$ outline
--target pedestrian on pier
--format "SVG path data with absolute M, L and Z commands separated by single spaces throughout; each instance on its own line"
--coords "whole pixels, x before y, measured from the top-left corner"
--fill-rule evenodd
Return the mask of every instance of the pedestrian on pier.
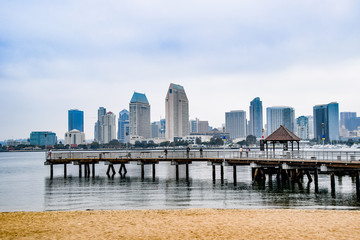
M 250 150 L 250 148 L 247 148 L 246 153 L 247 158 L 248 157 Z
M 239 150 L 240 154 L 240 159 L 242 156 L 243 148 L 241 146 Z
M 47 158 L 50 159 L 51 159 L 52 150 L 50 149 L 47 154 Z
M 164 150 L 165 158 L 167 158 L 167 154 L 168 150 L 166 149 Z
M 200 156 L 202 159 L 203 155 L 203 149 L 201 147 L 199 151 L 200 151 Z
M 190 148 L 191 147 L 187 147 L 186 150 L 187 154 L 187 158 L 189 158 Z

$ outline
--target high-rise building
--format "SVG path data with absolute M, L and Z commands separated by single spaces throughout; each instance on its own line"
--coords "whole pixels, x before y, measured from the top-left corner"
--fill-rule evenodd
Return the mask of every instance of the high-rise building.
M 346 129 L 348 131 L 353 131 L 357 129 L 360 125 L 360 118 L 358 117 L 356 112 L 341 112 L 340 115 L 340 127 L 342 127 Z
M 105 114 L 107 115 L 102 116 L 102 118 L 100 128 L 101 135 L 102 139 L 99 142 L 105 144 L 110 142 L 111 140 L 116 139 L 116 116 L 114 113 L 110 112 L 109 112 Z
M 145 94 L 138 93 L 134 92 L 134 93 L 131 100 L 129 104 L 129 121 L 130 137 L 142 137 L 146 139 L 151 137 L 150 133 L 151 135 L 150 124 L 150 106 Z
M 95 122 L 94 133 L 94 140 L 100 143 L 102 139 L 102 134 L 101 130 L 102 118 L 105 114 L 106 116 L 106 108 L 102 107 L 99 107 L 98 112 L 98 119 L 96 123 Z
M 256 138 L 261 138 L 263 133 L 263 111 L 262 102 L 259 97 L 255 97 L 250 103 L 249 111 L 250 115 L 249 128 L 249 134 L 258 137 Z
M 199 119 L 196 118 L 195 120 L 190 120 L 189 125 L 190 123 L 190 133 L 198 133 L 198 125 Z
M 57 144 L 57 138 L 56 134 L 50 131 L 38 131 L 36 132 L 31 132 L 30 137 L 30 144 L 33 145 L 44 146 L 48 146 Z
M 309 139 L 309 122 L 308 117 L 304 116 L 301 116 L 297 118 L 297 135 L 300 139 L 305 140 Z
M 128 110 L 124 109 L 125 110 L 120 111 L 118 121 L 118 138 L 119 142 L 126 143 L 130 142 L 129 141 L 129 136 L 130 132 L 129 125 L 129 114 Z
M 209 125 L 208 121 L 200 121 L 197 117 L 195 120 L 191 120 L 189 121 L 190 127 L 190 133 L 202 133 L 200 134 L 208 133 L 209 131 Z
M 160 124 L 159 120 L 158 122 L 153 122 L 151 125 L 151 138 L 158 138 L 159 136 Z
M 276 130 L 282 125 L 292 132 L 294 132 L 295 128 L 295 112 L 293 108 L 291 107 L 268 107 L 267 110 L 267 134 L 268 136 Z
M 339 141 L 339 108 L 338 103 L 334 102 L 327 104 L 321 105 L 317 105 L 313 107 L 314 127 L 314 137 L 319 141 L 323 139 L 327 142 L 335 141 Z
M 227 131 L 230 135 L 230 139 L 243 138 L 245 138 L 247 133 L 246 128 L 247 130 L 247 125 L 246 112 L 241 110 L 237 110 L 235 111 L 226 112 L 225 115 L 225 125 L 226 133 Z
M 68 131 L 74 130 L 75 129 L 81 131 L 79 132 L 84 132 L 84 112 L 76 109 L 70 109 L 72 110 L 68 110 Z
M 159 137 L 161 138 L 165 138 L 166 128 L 166 119 L 161 119 L 160 122 Z
M 311 115 L 309 115 L 305 117 L 309 118 L 308 119 L 308 123 L 309 135 L 309 139 L 313 139 L 314 137 L 314 131 L 313 116 Z
M 189 105 L 187 97 L 184 89 L 182 86 L 171 83 L 167 92 L 165 103 L 165 108 L 166 130 L 166 139 L 172 141 L 177 137 L 183 137 L 189 134 Z

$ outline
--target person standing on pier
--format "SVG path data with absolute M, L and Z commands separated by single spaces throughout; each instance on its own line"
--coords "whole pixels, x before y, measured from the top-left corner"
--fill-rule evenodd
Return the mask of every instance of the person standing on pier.
M 187 147 L 186 150 L 187 154 L 187 158 L 189 158 L 190 148 L 191 147 Z
M 165 158 L 167 158 L 167 149 L 164 150 Z
M 248 157 L 249 156 L 250 148 L 247 148 L 246 153 L 246 157 Z
M 199 151 L 200 151 L 200 156 L 202 159 L 203 155 L 203 149 L 201 147 Z
M 242 156 L 243 148 L 241 146 L 239 150 L 240 154 L 240 159 Z
M 47 158 L 50 159 L 51 159 L 52 150 L 50 148 L 47 154 Z

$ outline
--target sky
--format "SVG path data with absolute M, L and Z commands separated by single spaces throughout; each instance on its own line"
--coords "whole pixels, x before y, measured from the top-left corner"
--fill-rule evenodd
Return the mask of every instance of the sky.
M 145 93 L 151 106 L 151 121 L 158 121 L 165 116 L 165 99 L 170 83 L 182 85 L 185 89 L 189 102 L 190 119 L 207 120 L 212 127 L 220 127 L 225 121 L 225 112 L 233 110 L 244 110 L 248 113 L 250 101 L 257 97 L 262 100 L 265 114 L 267 106 L 289 106 L 295 108 L 295 116 L 312 115 L 314 105 L 338 102 L 340 110 L 360 113 L 360 2 L 355 0 L 283 1 L 257 0 L 253 1 L 231 0 L 214 1 L 110 0 L 66 0 L 58 1 L 32 0 L 3 0 L 0 4 L 0 140 L 24 138 L 29 138 L 31 131 L 54 131 L 59 139 L 63 139 L 68 126 L 68 109 L 84 110 L 85 132 L 87 140 L 93 138 L 98 107 L 104 107 L 118 115 L 122 109 L 127 109 L 133 92 Z

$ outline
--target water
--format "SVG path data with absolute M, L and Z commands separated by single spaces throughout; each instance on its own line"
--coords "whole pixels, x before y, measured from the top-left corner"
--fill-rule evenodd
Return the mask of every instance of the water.
M 185 166 L 179 166 L 180 172 L 180 180 L 176 182 L 175 167 L 167 163 L 156 164 L 156 177 L 153 181 L 151 166 L 145 166 L 145 179 L 141 181 L 140 172 L 140 166 L 133 164 L 126 165 L 128 172 L 125 179 L 120 178 L 118 173 L 113 179 L 106 176 L 106 166 L 102 163 L 96 165 L 96 178 L 78 178 L 78 166 L 68 165 L 68 178 L 63 179 L 63 165 L 54 166 L 54 179 L 49 179 L 49 166 L 44 166 L 45 153 L 39 152 L 6 152 L 0 154 L 0 212 L 17 211 L 83 210 L 90 209 L 108 210 L 113 209 L 173 209 L 196 208 L 220 208 L 224 209 L 243 208 L 287 208 L 310 209 L 360 209 L 360 203 L 356 196 L 354 180 L 348 176 L 340 178 L 336 177 L 336 193 L 332 195 L 330 189 L 330 176 L 319 174 L 319 193 L 315 195 L 314 183 L 307 184 L 306 176 L 302 189 L 297 186 L 278 186 L 274 177 L 271 184 L 268 180 L 265 185 L 253 184 L 251 178 L 251 170 L 249 166 L 237 167 L 237 186 L 234 186 L 232 167 L 225 167 L 225 182 L 221 185 L 220 176 L 220 168 L 216 167 L 216 182 L 212 182 L 212 168 L 205 163 L 194 163 L 190 165 L 190 178 L 188 183 L 185 178 Z M 116 166 L 117 171 L 120 166 Z

